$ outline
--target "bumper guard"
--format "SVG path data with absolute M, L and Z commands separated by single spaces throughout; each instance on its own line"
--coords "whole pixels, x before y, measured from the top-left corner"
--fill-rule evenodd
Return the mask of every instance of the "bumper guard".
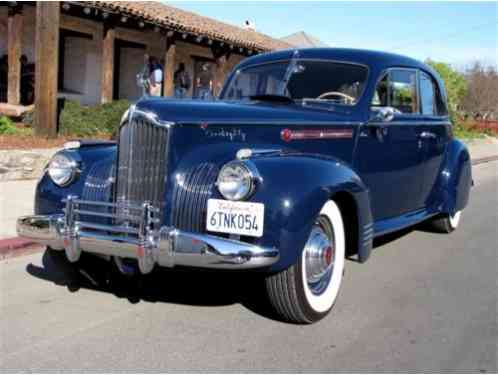
M 17 220 L 17 231 L 19 235 L 58 250 L 64 250 L 69 261 L 76 262 L 79 258 L 82 251 L 101 255 L 137 259 L 140 271 L 145 274 L 151 272 L 156 264 L 165 267 L 172 267 L 176 265 L 205 268 L 222 269 L 252 269 L 270 266 L 279 259 L 279 251 L 274 248 L 266 248 L 230 239 L 209 235 L 188 232 L 165 226 L 156 229 L 159 222 L 157 216 L 160 211 L 147 202 L 140 206 L 127 203 L 111 203 L 80 200 L 70 195 L 65 202 L 64 214 L 23 216 Z M 93 220 L 83 221 L 81 216 L 85 218 L 92 216 L 107 219 L 115 224 L 110 225 L 97 223 Z

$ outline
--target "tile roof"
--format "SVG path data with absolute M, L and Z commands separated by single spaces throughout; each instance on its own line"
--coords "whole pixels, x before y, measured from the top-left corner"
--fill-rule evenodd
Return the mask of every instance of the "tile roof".
M 186 11 L 155 1 L 139 1 L 135 2 L 129 1 L 78 1 L 77 3 L 91 7 L 127 15 L 141 18 L 146 21 L 180 32 L 191 33 L 197 35 L 201 35 L 239 47 L 242 47 L 265 51 L 288 48 L 292 46 L 285 42 L 255 31 L 245 29 L 190 12 Z

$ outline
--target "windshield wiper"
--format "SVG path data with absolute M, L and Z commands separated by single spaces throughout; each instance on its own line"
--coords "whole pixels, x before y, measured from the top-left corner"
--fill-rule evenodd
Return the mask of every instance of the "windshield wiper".
M 248 97 L 252 100 L 269 101 L 273 102 L 290 103 L 294 103 L 293 99 L 289 97 L 284 95 L 266 94 L 263 94 L 259 95 L 253 95 Z

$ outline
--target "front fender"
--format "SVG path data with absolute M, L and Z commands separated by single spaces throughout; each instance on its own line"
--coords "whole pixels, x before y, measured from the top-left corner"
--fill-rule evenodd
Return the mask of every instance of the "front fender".
M 472 183 L 471 159 L 467 148 L 464 143 L 454 138 L 449 144 L 447 151 L 445 165 L 441 173 L 441 181 L 440 185 L 441 199 L 443 203 L 442 212 L 448 213 L 452 214 L 466 207 L 469 199 L 470 190 Z
M 103 171 L 110 171 L 111 166 L 116 155 L 117 149 L 115 145 L 108 143 L 102 145 L 96 144 L 92 144 L 75 149 L 63 151 L 72 154 L 80 163 L 80 173 L 77 179 L 71 184 L 65 187 L 58 187 L 45 172 L 41 178 L 36 187 L 34 211 L 38 215 L 56 214 L 61 213 L 64 205 L 62 201 L 69 195 L 75 195 L 83 199 L 90 198 L 96 199 L 102 197 L 83 197 L 87 193 L 92 193 L 90 190 Z M 97 186 L 94 191 L 101 190 L 101 186 Z M 105 179 L 109 176 L 101 176 Z
M 308 238 L 311 228 L 324 204 L 332 197 L 337 194 L 346 194 L 355 205 L 346 206 L 349 210 L 356 209 L 356 213 L 343 212 L 343 216 L 354 214 L 356 228 L 346 228 L 361 234 L 356 236 L 354 243 L 359 260 L 363 263 L 368 257 L 371 250 L 371 235 L 369 229 L 372 224 L 368 190 L 359 177 L 348 165 L 337 159 L 311 155 L 284 155 L 276 157 L 264 157 L 252 159 L 262 177 L 263 181 L 250 201 L 261 202 L 265 204 L 265 233 L 260 240 L 262 245 L 279 247 L 281 259 L 272 267 L 272 271 L 278 271 L 286 268 L 296 262 L 301 253 Z

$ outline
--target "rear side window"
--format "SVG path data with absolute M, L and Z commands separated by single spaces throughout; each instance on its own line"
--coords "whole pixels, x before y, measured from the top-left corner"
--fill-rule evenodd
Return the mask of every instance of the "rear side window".
M 436 105 L 435 85 L 431 77 L 425 73 L 421 71 L 420 78 L 420 86 L 421 108 L 421 113 L 424 115 L 437 115 L 438 113 Z
M 412 114 L 419 113 L 417 93 L 417 75 L 415 70 L 392 70 L 389 74 L 389 97 L 390 105 L 402 113 Z
M 419 104 L 417 90 L 417 74 L 415 70 L 403 69 L 393 69 L 382 77 L 377 86 L 372 101 L 372 106 L 381 106 L 379 107 L 389 106 L 395 108 L 399 113 L 410 114 L 419 114 Z
M 439 84 L 436 83 L 433 78 L 433 82 L 435 93 L 435 98 L 436 114 L 441 116 L 445 116 L 448 115 L 447 103 L 443 97 Z

